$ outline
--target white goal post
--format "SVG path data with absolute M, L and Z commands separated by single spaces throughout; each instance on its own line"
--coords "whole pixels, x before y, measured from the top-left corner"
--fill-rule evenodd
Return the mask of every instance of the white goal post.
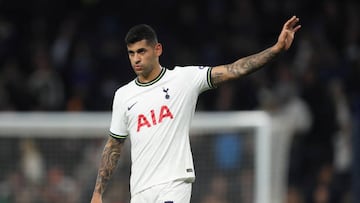
M 54 138 L 94 138 L 103 137 L 108 131 L 111 116 L 109 112 L 39 112 L 20 113 L 18 112 L 2 112 L 0 115 L 0 137 L 13 136 L 19 137 Z M 226 112 L 201 112 L 197 111 L 192 122 L 191 132 L 201 134 L 209 132 L 234 131 L 241 129 L 248 128 L 253 129 L 256 137 L 255 140 L 255 182 L 254 186 L 255 196 L 255 203 L 271 203 L 271 197 L 271 121 L 269 116 L 263 111 L 248 111 Z

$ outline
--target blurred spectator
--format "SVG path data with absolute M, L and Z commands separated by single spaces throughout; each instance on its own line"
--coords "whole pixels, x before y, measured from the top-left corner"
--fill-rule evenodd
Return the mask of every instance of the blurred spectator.
M 18 44 L 18 34 L 19 34 L 16 26 L 5 18 L 1 16 L 0 17 L 0 64 L 9 59 L 9 58 L 13 58 L 16 53 L 16 47 Z
M 60 25 L 51 48 L 51 61 L 53 62 L 54 66 L 57 71 L 62 72 L 64 71 L 66 65 L 68 65 L 69 60 L 70 56 L 70 52 L 73 44 L 74 38 L 75 33 L 76 35 L 77 20 L 76 16 L 71 15 L 63 21 Z
M 228 188 L 229 190 L 227 178 L 221 175 L 216 175 L 218 176 L 214 176 L 210 183 L 208 191 L 204 196 L 200 202 L 203 203 L 228 203 Z
M 350 169 L 351 165 L 351 146 L 350 141 L 351 143 L 352 125 L 351 121 L 350 108 L 343 88 L 343 83 L 339 80 L 334 79 L 329 85 L 330 91 L 335 104 L 336 116 L 336 120 L 339 127 L 334 137 L 334 147 L 335 151 L 334 156 L 334 164 L 335 170 L 339 173 L 348 173 Z
M 79 202 L 80 193 L 80 189 L 77 184 L 75 180 L 71 177 L 65 175 L 64 171 L 60 167 L 56 166 L 52 166 L 48 171 L 47 175 L 47 179 L 46 186 L 44 186 L 42 193 L 45 202 L 60 203 L 66 202 L 69 203 L 75 203 Z
M 21 70 L 19 66 L 18 61 L 14 59 L 10 59 L 4 63 L 3 69 L 0 75 L 0 95 L 2 95 L 0 98 L 0 106 L 1 110 L 10 110 L 14 111 L 19 110 L 27 110 L 29 107 L 28 101 L 25 98 L 29 97 L 28 93 L 20 81 L 24 81 L 27 79 L 25 75 Z
M 313 118 L 313 122 L 308 132 L 299 142 L 299 149 L 298 156 L 296 160 L 300 161 L 300 165 L 304 166 L 304 171 L 297 170 L 297 175 L 295 175 L 302 184 L 306 184 L 306 182 L 313 179 L 313 175 L 318 171 L 321 165 L 332 162 L 334 153 L 332 140 L 338 128 L 335 117 L 335 110 L 334 101 L 330 97 L 329 92 L 325 85 L 321 82 L 319 74 L 312 65 L 305 73 L 303 77 L 302 96 L 308 105 Z
M 239 169 L 242 155 L 241 139 L 239 138 L 242 136 L 237 133 L 223 133 L 215 135 L 214 141 L 215 145 L 214 148 L 215 165 L 216 169 L 217 169 L 224 172 L 224 173 L 229 175 L 229 177 L 233 177 Z
M 74 98 L 78 98 L 83 101 L 82 107 L 84 111 L 88 108 L 87 104 L 90 100 L 91 95 L 88 95 L 92 92 L 91 88 L 94 86 L 92 85 L 96 80 L 94 79 L 98 76 L 94 70 L 94 66 L 93 62 L 92 53 L 89 43 L 85 40 L 79 40 L 74 45 L 74 49 L 73 58 L 69 66 L 66 77 L 68 78 L 68 85 L 70 89 L 69 101 L 73 100 Z
M 285 203 L 304 203 L 304 199 L 303 194 L 298 187 L 289 186 L 287 191 L 287 195 L 286 198 Z
M 21 157 L 21 166 L 22 172 L 26 181 L 31 185 L 38 186 L 42 184 L 44 180 L 45 176 L 45 165 L 44 160 L 34 140 L 29 139 L 25 139 L 20 142 Z
M 291 149 L 298 144 L 297 140 L 301 139 L 309 130 L 312 123 L 312 116 L 308 104 L 300 97 L 296 79 L 291 69 L 284 63 L 280 63 L 276 69 L 275 81 L 274 85 L 271 89 L 264 87 L 259 91 L 259 108 L 268 112 L 271 118 L 272 128 L 271 146 L 272 168 L 272 195 L 273 201 L 278 202 L 285 201 L 286 193 L 287 193 L 286 188 L 282 187 L 289 180 L 282 174 L 290 174 L 290 182 L 293 183 L 293 172 L 297 172 L 299 168 L 296 155 L 291 158 Z
M 327 164 L 323 164 L 318 171 L 315 176 L 315 180 L 312 180 L 313 184 L 308 186 L 310 186 L 307 194 L 307 202 L 318 203 L 326 203 L 337 202 L 339 201 L 334 201 L 331 196 L 331 183 L 333 180 L 333 168 L 331 165 Z
M 39 45 L 34 51 L 32 60 L 34 68 L 34 70 L 29 77 L 28 81 L 28 85 L 31 101 L 32 110 L 45 110 L 49 111 L 58 110 L 62 109 L 62 107 L 64 100 L 64 89 L 63 82 L 57 73 L 52 66 L 47 52 L 43 46 Z
M 353 134 L 352 129 L 352 124 L 350 111 L 350 107 L 345 94 L 343 84 L 341 80 L 335 79 L 329 83 L 330 91 L 335 104 L 336 114 L 336 120 L 339 127 L 338 131 L 335 133 L 333 142 L 334 146 L 334 160 L 333 164 L 334 170 L 334 175 L 333 180 L 331 185 L 333 202 L 342 202 L 346 197 L 349 193 L 351 189 L 351 166 L 352 154 L 351 135 Z

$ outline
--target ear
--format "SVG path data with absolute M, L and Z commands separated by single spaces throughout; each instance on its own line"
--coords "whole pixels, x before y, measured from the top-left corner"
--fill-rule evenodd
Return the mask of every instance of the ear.
M 162 49 L 162 44 L 161 43 L 157 43 L 155 46 L 155 52 L 157 56 L 160 56 L 161 55 L 163 50 Z

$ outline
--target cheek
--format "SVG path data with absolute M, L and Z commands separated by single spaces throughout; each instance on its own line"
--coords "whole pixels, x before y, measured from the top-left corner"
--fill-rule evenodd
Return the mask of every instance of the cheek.
M 137 60 L 140 60 L 135 58 L 135 57 L 129 57 L 130 63 L 134 65 L 135 64 Z
M 152 61 L 152 57 L 148 55 L 143 57 L 142 58 L 142 62 L 145 63 L 151 63 Z
M 132 62 L 133 61 L 133 57 L 129 56 L 128 57 L 129 61 Z

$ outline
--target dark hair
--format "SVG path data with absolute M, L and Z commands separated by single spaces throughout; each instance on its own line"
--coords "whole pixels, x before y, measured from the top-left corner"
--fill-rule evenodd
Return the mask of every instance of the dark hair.
M 142 40 L 146 40 L 147 42 L 151 44 L 155 44 L 158 42 L 156 33 L 152 27 L 146 24 L 140 24 L 131 28 L 126 35 L 125 40 L 126 45 L 132 44 Z

